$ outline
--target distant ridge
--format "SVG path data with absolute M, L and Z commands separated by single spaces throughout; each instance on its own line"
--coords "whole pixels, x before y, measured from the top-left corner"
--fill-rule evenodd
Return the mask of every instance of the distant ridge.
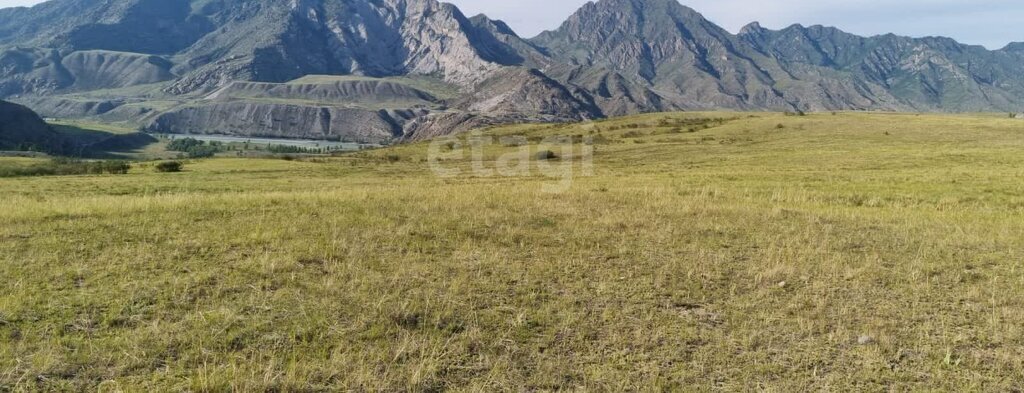
M 323 129 L 331 138 L 366 137 L 375 141 L 409 137 L 413 126 L 419 135 L 438 135 L 456 130 L 443 124 L 483 124 L 526 121 L 563 121 L 655 111 L 715 109 L 782 110 L 993 111 L 1024 112 L 1024 42 L 993 51 L 940 37 L 912 38 L 889 35 L 862 37 L 829 27 L 796 25 L 773 31 L 753 22 L 734 35 L 674 0 L 602 0 L 586 4 L 557 29 L 527 40 L 518 36 L 507 24 L 480 15 L 468 18 L 454 5 L 425 0 L 53 0 L 32 7 L 0 10 L 0 96 L 32 103 L 44 114 L 57 107 L 65 117 L 70 107 L 97 108 L 81 101 L 100 100 L 108 110 L 78 114 L 150 126 L 159 119 L 162 132 L 208 127 L 210 132 L 236 133 L 244 129 L 254 133 L 302 137 L 298 124 L 324 124 L 300 117 L 313 113 L 331 113 L 330 123 L 344 126 Z M 282 83 L 309 75 L 356 75 L 371 78 L 432 78 L 456 94 L 400 107 L 388 100 L 327 93 L 322 85 L 304 89 L 317 95 L 304 97 L 296 89 L 250 84 L 246 94 L 214 102 L 210 94 L 236 81 Z M 217 111 L 241 106 L 268 120 L 211 124 L 202 119 L 218 119 Z M 290 108 L 259 98 L 264 87 L 274 96 L 289 91 Z M 362 119 L 372 119 L 376 132 L 347 131 L 365 124 Z M 438 119 L 479 118 L 473 121 L 434 121 Z

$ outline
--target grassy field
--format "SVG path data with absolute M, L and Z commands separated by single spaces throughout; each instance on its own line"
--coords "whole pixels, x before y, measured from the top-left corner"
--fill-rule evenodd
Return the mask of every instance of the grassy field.
M 1024 382 L 1024 122 L 997 117 L 894 114 L 818 114 L 802 117 L 763 113 L 692 113 L 646 115 L 572 126 L 516 126 L 487 130 L 484 135 L 522 135 L 530 154 L 550 148 L 557 156 L 516 177 L 483 174 L 519 148 L 508 141 L 483 148 L 478 164 L 453 141 L 432 148 L 444 161 L 433 162 L 429 144 L 407 145 L 337 157 L 300 160 L 215 159 L 186 162 L 185 173 L 159 174 L 148 164 L 137 164 L 128 175 L 45 177 L 0 179 L 0 374 L 0 391 L 62 390 L 141 391 L 440 391 L 656 390 L 873 391 L 1021 391 Z M 550 134 L 593 141 L 592 170 L 580 154 L 587 144 L 534 146 Z M 559 193 L 544 192 L 568 178 L 543 175 L 541 165 L 573 167 L 570 185 Z M 430 168 L 439 165 L 462 174 L 441 178 Z
M 52 120 L 48 122 L 60 131 L 66 133 L 71 133 L 87 131 L 95 133 L 103 133 L 113 135 L 124 135 L 138 132 L 138 129 L 133 129 L 124 125 L 99 123 L 94 121 L 85 121 L 79 120 L 65 119 L 63 120 Z

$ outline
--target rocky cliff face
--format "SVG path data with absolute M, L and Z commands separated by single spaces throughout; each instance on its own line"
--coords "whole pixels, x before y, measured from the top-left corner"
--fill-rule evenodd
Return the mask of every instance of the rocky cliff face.
M 379 77 L 403 75 L 437 75 L 448 82 L 465 87 L 485 79 L 489 73 L 504 65 L 518 61 L 517 54 L 485 29 L 478 29 L 454 6 L 433 0 L 387 0 L 377 1 L 355 0 L 224 0 L 219 9 L 211 10 L 213 19 L 227 21 L 218 33 L 207 35 L 185 53 L 194 70 L 182 68 L 187 77 L 172 87 L 173 91 L 182 93 L 218 85 L 229 79 L 241 79 L 282 82 L 310 74 L 352 74 Z
M 654 111 L 702 109 L 985 111 L 1019 111 L 1024 105 L 1024 44 L 1016 43 L 995 52 L 943 38 L 862 37 L 824 26 L 793 26 L 775 32 L 753 23 L 734 35 L 674 0 L 602 0 L 585 5 L 559 28 L 527 41 L 502 22 L 480 15 L 468 19 L 455 6 L 431 0 L 53 0 L 33 7 L 0 10 L 0 96 L 40 105 L 42 111 L 62 116 L 88 116 L 132 122 L 155 129 L 309 137 L 395 138 L 458 131 L 470 125 L 506 121 L 564 121 Z M 362 81 L 285 83 L 310 75 L 358 75 Z M 434 79 L 443 92 L 409 83 L 393 83 L 394 76 Z M 413 113 L 424 118 L 409 118 L 395 113 Z M 322 120 L 325 109 L 331 115 L 327 124 Z
M 477 85 L 472 93 L 459 101 L 458 106 L 471 112 L 499 116 L 512 117 L 526 114 L 531 117 L 542 117 L 551 120 L 581 120 L 599 118 L 602 112 L 591 102 L 590 97 L 584 92 L 573 90 L 550 78 L 538 70 L 521 68 L 508 68 L 499 72 L 494 73 L 491 77 Z

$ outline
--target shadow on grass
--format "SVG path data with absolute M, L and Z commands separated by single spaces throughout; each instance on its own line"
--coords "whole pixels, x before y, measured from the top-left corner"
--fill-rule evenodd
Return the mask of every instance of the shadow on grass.
M 66 138 L 71 146 L 69 155 L 76 157 L 102 159 L 121 159 L 126 158 L 152 144 L 160 141 L 151 135 L 142 133 L 117 134 L 103 131 L 93 130 L 73 126 L 61 125 L 53 128 Z

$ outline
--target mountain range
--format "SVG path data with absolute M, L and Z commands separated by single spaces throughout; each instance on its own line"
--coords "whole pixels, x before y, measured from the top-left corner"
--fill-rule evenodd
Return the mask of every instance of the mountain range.
M 456 6 L 432 0 L 52 0 L 33 7 L 0 9 L 0 96 L 29 106 L 44 116 L 122 122 L 153 132 L 204 133 L 380 142 L 434 136 L 501 122 L 570 121 L 654 111 L 719 109 L 766 110 L 1002 111 L 1019 113 L 1024 107 L 1024 42 L 993 51 L 939 37 L 913 38 L 890 35 L 862 37 L 829 27 L 796 25 L 777 31 L 752 23 L 734 35 L 674 0 L 602 0 L 586 4 L 557 29 L 529 39 L 518 36 L 507 24 L 481 15 L 467 18 Z

